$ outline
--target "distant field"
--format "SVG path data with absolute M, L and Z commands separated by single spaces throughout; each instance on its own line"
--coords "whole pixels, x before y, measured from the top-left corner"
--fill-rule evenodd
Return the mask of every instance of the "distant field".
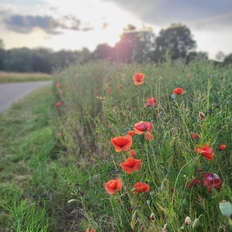
M 19 82 L 36 81 L 40 81 L 49 80 L 51 79 L 51 75 L 44 73 L 20 73 L 8 72 L 4 72 L 0 71 L 0 84 L 3 83 Z

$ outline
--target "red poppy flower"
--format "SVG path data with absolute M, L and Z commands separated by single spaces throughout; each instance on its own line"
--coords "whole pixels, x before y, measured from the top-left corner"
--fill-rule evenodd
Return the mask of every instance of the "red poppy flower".
M 226 149 L 227 146 L 224 144 L 223 144 L 219 146 L 218 150 L 221 151 L 225 149 Z
M 107 91 L 109 94 L 112 93 L 112 89 L 108 89 L 108 91 Z
M 197 148 L 196 150 L 197 152 L 202 154 L 207 160 L 214 160 L 214 153 L 212 148 L 208 146 L 210 145 L 208 144 L 207 144 L 201 148 Z
M 124 136 L 120 136 L 112 138 L 111 137 L 111 142 L 114 147 L 115 147 L 115 151 L 118 152 L 123 151 L 127 151 L 131 148 L 132 144 L 132 137 L 130 135 L 126 135 Z
M 88 227 L 86 230 L 86 232 L 95 232 L 92 228 L 90 231 Z
M 136 134 L 141 134 L 147 131 L 152 132 L 152 128 L 153 124 L 151 122 L 147 122 L 141 121 L 137 123 L 136 123 L 133 128 Z
M 188 188 L 192 188 L 197 186 L 198 185 L 202 183 L 202 180 L 198 179 L 194 179 L 194 180 L 188 182 L 186 187 Z
M 58 107 L 59 107 L 63 104 L 61 102 L 57 102 L 56 105 Z
M 128 135 L 133 136 L 136 134 L 135 131 L 128 131 Z
M 148 184 L 140 182 L 138 182 L 134 184 L 133 187 L 133 191 L 134 193 L 147 192 L 150 190 L 150 186 Z
M 152 106 L 150 107 L 155 106 L 157 105 L 156 98 L 152 97 L 154 98 L 151 98 L 147 99 L 145 106 L 146 107 Z
M 142 160 L 138 159 L 135 159 L 131 157 L 129 158 L 125 161 L 126 162 L 120 163 L 120 165 L 124 171 L 130 174 L 134 171 L 139 171 L 141 164 Z
M 180 95 L 184 94 L 184 90 L 181 88 L 176 88 L 173 90 L 173 94 Z
M 117 189 L 118 191 L 122 189 L 122 182 L 121 180 L 117 178 L 116 180 L 111 180 L 104 184 L 105 190 L 110 194 L 114 194 Z
M 136 151 L 132 149 L 130 149 L 129 152 L 130 155 L 134 157 L 137 155 Z
M 204 176 L 204 187 L 205 185 L 208 189 L 208 191 L 212 191 L 213 188 L 219 189 L 221 187 L 221 183 L 222 183 L 220 178 L 217 174 L 209 173 L 211 172 L 207 173 Z
M 58 83 L 56 84 L 57 88 L 60 88 L 62 86 L 60 85 L 62 84 Z
M 140 85 L 144 83 L 145 75 L 142 73 L 135 73 L 133 76 L 134 84 L 136 85 Z
M 195 133 L 194 133 L 190 136 L 194 139 L 196 139 L 200 138 L 199 134 Z

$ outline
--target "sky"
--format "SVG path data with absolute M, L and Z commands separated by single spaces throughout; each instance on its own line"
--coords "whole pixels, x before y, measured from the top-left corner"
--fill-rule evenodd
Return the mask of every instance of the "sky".
M 216 59 L 216 54 L 220 51 L 227 55 L 232 53 L 232 0 L 142 0 L 42 0 L 0 0 L 0 37 L 3 41 L 6 49 L 22 47 L 36 48 L 41 47 L 50 48 L 56 51 L 63 49 L 70 50 L 81 50 L 84 46 L 92 52 L 98 44 L 107 43 L 112 46 L 119 41 L 124 28 L 130 23 L 139 29 L 150 26 L 157 37 L 161 29 L 165 29 L 174 23 L 182 23 L 190 29 L 194 39 L 197 43 L 197 51 L 207 52 L 210 59 Z

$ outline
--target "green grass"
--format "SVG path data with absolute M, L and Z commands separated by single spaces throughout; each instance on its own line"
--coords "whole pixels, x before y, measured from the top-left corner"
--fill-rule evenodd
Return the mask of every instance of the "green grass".
M 57 180 L 59 175 L 59 163 L 55 161 L 59 158 L 60 154 L 56 135 L 54 133 L 53 123 L 54 117 L 54 99 L 52 94 L 51 87 L 46 87 L 36 91 L 25 98 L 18 103 L 14 104 L 12 108 L 6 112 L 0 115 L 0 142 L 1 146 L 0 153 L 0 210 L 0 231 L 26 231 L 30 232 L 35 231 L 64 231 L 65 225 L 59 225 L 59 220 L 65 223 L 65 218 L 63 210 L 68 207 L 63 207 L 67 191 L 57 192 L 57 188 L 63 189 L 67 188 L 66 184 L 61 181 Z
M 168 232 L 184 231 L 215 232 L 232 231 L 231 221 L 220 212 L 219 203 L 223 200 L 232 202 L 232 161 L 231 157 L 232 95 L 231 69 L 214 65 L 210 62 L 194 61 L 186 67 L 182 61 L 173 63 L 169 60 L 161 64 L 128 64 L 104 62 L 97 62 L 76 66 L 72 66 L 54 77 L 54 85 L 37 91 L 17 104 L 10 110 L 0 116 L 0 231 L 86 231 L 86 228 L 93 229 L 98 232 L 113 231 L 117 232 L 144 231 L 148 232 L 161 231 L 166 223 Z M 136 159 L 142 159 L 142 165 L 138 171 L 128 175 L 119 165 L 129 157 L 128 151 L 116 152 L 110 138 L 126 135 L 138 121 L 152 122 L 154 140 L 146 140 L 143 134 L 133 136 L 132 148 L 137 152 Z M 195 179 L 203 179 L 206 172 L 216 173 L 221 179 L 222 183 L 219 189 L 210 190 L 203 184 L 187 189 L 187 183 Z M 123 184 L 122 190 L 110 195 L 104 188 L 104 183 L 120 177 Z M 201 154 L 194 151 L 198 144 L 205 145 L 207 142 L 214 151 L 214 161 L 206 160 Z M 134 194 L 133 185 L 137 182 L 146 182 L 150 187 L 150 191 Z M 132 77 L 135 72 L 145 73 L 145 83 L 141 85 L 134 85 Z M 146 99 L 152 97 L 157 98 L 157 105 L 149 108 L 145 107 Z M 186 91 L 184 95 L 172 96 L 173 88 L 180 87 Z M 183 223 L 188 215 L 193 222 L 188 226 Z M 192 133 L 198 133 L 201 137 L 195 140 L 191 138 Z M 217 149 L 222 144 L 226 144 L 227 148 L 221 152 Z M 199 112 L 203 112 L 206 116 L 204 120 L 199 118 Z M 195 219 L 200 221 L 200 226 L 194 228 L 196 224 Z M 61 106 L 56 108 L 56 102 L 61 102 Z M 155 215 L 155 220 L 150 219 L 150 215 Z
M 47 81 L 51 80 L 51 75 L 43 73 L 20 73 L 4 72 L 0 72 L 0 84 L 7 83 L 23 82 L 34 81 Z

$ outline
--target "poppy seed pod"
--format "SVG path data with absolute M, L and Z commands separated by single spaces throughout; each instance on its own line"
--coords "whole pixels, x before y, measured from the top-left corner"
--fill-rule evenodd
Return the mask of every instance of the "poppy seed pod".
M 222 200 L 224 201 L 219 202 L 219 207 L 221 212 L 224 216 L 229 217 L 232 215 L 232 204 L 228 201 Z

